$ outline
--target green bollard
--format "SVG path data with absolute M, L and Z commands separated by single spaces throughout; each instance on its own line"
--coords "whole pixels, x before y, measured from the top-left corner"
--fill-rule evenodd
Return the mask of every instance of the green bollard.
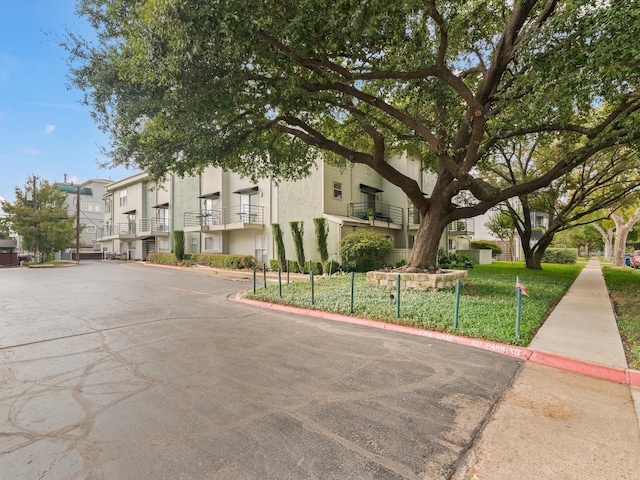
M 256 268 L 254 265 L 253 272 L 253 292 L 255 295 L 256 291 Z
M 314 275 L 312 270 L 310 273 L 311 292 L 311 303 L 313 306 L 315 302 L 314 287 Z
M 263 263 L 263 270 L 264 288 L 268 287 L 267 286 L 267 281 L 266 268 L 266 264 Z
M 278 273 L 278 277 L 279 291 L 279 295 L 281 299 L 282 297 L 282 284 L 281 275 L 281 271 L 279 268 Z

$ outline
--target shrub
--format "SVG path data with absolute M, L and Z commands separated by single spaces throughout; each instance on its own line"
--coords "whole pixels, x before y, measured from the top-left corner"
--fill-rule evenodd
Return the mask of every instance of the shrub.
M 300 272 L 304 272 L 305 266 L 305 257 L 303 239 L 304 230 L 302 221 L 293 221 L 289 222 L 296 251 L 296 256 L 298 264 L 298 269 Z
M 439 249 L 438 254 L 438 268 L 445 269 L 451 269 L 472 268 L 474 263 L 472 258 L 470 255 L 466 254 L 449 253 L 443 249 Z
M 277 260 L 276 261 L 278 265 L 275 269 L 272 264 L 271 270 L 285 270 L 286 262 L 286 258 L 285 247 L 283 239 L 283 234 L 279 224 L 275 223 L 271 225 L 274 236 Z
M 315 229 L 316 246 L 317 250 L 323 269 L 326 267 L 326 263 L 328 259 L 328 252 L 327 239 L 329 231 L 327 223 L 325 218 L 320 217 L 318 218 L 313 218 Z
M 177 261 L 176 256 L 172 253 L 148 253 L 146 261 L 150 263 L 162 265 L 176 265 Z
M 542 259 L 542 263 L 569 264 L 575 264 L 577 260 L 578 255 L 576 249 L 564 248 L 548 248 L 545 252 Z
M 392 242 L 384 236 L 369 230 L 362 230 L 350 233 L 344 236 L 340 245 L 340 253 L 348 269 L 359 271 L 366 271 L 378 268 L 382 265 L 384 257 L 392 250 Z
M 215 254 L 204 254 L 195 254 L 191 255 L 192 263 L 200 265 L 207 266 L 214 268 L 239 269 L 250 269 L 256 266 L 256 263 L 254 257 L 249 255 L 237 255 Z
M 173 235 L 174 242 L 174 246 L 173 250 L 177 261 L 180 262 L 184 259 L 185 255 L 185 239 L 183 230 L 174 230 Z
M 492 250 L 492 256 L 500 256 L 503 252 L 502 248 L 494 241 L 484 240 L 477 240 L 470 242 L 470 247 L 473 249 L 488 249 Z

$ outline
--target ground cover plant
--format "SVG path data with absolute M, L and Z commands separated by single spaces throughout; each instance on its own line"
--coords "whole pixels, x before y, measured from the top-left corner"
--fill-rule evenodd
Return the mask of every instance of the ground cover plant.
M 628 366 L 633 369 L 640 369 L 640 272 L 629 268 L 618 268 L 604 267 L 603 271 L 608 290 L 614 305 L 619 331 L 622 339 Z
M 365 274 L 355 274 L 353 316 L 383 321 L 517 345 L 527 345 L 552 309 L 561 298 L 581 270 L 582 265 L 557 265 L 545 264 L 543 270 L 527 270 L 523 263 L 496 262 L 490 265 L 479 265 L 469 270 L 468 282 L 463 286 L 460 300 L 458 329 L 453 328 L 455 296 L 453 289 L 426 292 L 402 291 L 400 297 L 400 317 L 396 318 L 396 291 L 366 284 Z M 269 285 L 247 294 L 248 298 L 344 314 L 350 314 L 350 274 L 337 277 L 314 279 L 314 304 L 311 303 L 311 282 L 282 283 L 282 298 L 279 285 Z M 515 291 L 516 277 L 520 278 L 531 297 L 522 297 L 520 339 L 516 340 L 516 308 Z

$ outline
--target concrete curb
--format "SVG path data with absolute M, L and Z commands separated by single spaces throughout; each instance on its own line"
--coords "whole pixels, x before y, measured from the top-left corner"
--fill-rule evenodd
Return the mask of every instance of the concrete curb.
M 493 342 L 475 338 L 463 337 L 448 333 L 426 330 L 408 326 L 388 323 L 345 315 L 295 307 L 243 298 L 241 292 L 230 298 L 234 301 L 273 310 L 328 320 L 425 337 L 480 349 L 559 369 L 636 387 L 640 387 L 640 370 L 622 369 L 594 364 L 533 350 L 527 348 Z

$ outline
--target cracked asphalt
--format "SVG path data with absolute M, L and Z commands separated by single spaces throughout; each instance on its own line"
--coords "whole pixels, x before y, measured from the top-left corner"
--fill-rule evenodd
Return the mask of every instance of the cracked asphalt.
M 509 357 L 429 339 L 272 311 L 228 301 L 228 296 L 252 287 L 251 279 L 231 279 L 208 273 L 150 268 L 140 264 L 90 260 L 77 267 L 50 269 L 0 269 L 0 479 L 396 479 L 450 479 L 496 405 L 521 369 L 522 363 Z

